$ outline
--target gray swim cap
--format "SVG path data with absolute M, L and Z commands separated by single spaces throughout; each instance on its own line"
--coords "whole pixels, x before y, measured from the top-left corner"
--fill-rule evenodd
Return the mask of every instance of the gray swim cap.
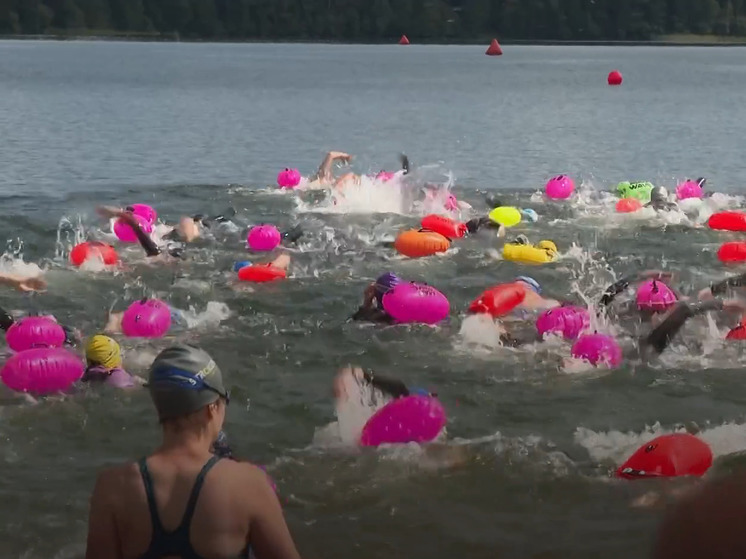
M 657 186 L 659 187 L 654 187 L 651 191 L 651 201 L 656 202 L 666 202 L 668 199 L 668 193 L 665 187 L 661 186 Z
M 152 363 L 149 374 L 148 387 L 160 419 L 169 419 L 190 414 L 216 401 L 221 397 L 228 400 L 229 396 L 224 386 L 221 371 L 211 357 L 203 350 L 195 346 L 184 344 L 179 344 L 163 350 Z

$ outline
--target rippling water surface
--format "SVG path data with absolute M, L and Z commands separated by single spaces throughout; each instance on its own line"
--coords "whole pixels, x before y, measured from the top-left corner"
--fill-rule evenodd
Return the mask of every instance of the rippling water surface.
M 90 334 L 103 326 L 109 308 L 122 309 L 133 299 L 153 294 L 186 311 L 190 327 L 156 342 L 122 341 L 127 369 L 143 375 L 150 360 L 173 339 L 194 341 L 209 350 L 227 374 L 234 397 L 226 428 L 237 452 L 267 466 L 277 482 L 292 530 L 305 557 L 637 557 L 645 555 L 658 513 L 630 506 L 634 500 L 657 485 L 611 482 L 609 472 L 654 433 L 696 428 L 719 457 L 745 450 L 743 349 L 721 340 L 731 323 L 702 319 L 691 322 L 662 358 L 644 365 L 635 354 L 635 339 L 647 326 L 603 323 L 599 328 L 615 332 L 625 347 L 625 364 L 613 373 L 568 363 L 569 347 L 558 340 L 514 350 L 497 346 L 492 328 L 462 313 L 483 288 L 529 272 L 554 296 L 579 302 L 596 300 L 605 286 L 627 272 L 660 267 L 676 271 L 675 285 L 688 295 L 727 274 L 714 255 L 726 235 L 702 227 L 711 212 L 740 205 L 746 67 L 741 49 L 580 48 L 511 47 L 501 59 L 488 58 L 476 47 L 318 46 L 1 42 L 0 47 L 0 191 L 4 199 L 0 238 L 8 239 L 3 269 L 45 268 L 50 290 L 32 298 L 3 290 L 0 305 L 21 312 L 44 310 Z M 3 557 L 82 557 L 88 500 L 97 468 L 144 454 L 157 441 L 157 425 L 146 392 L 118 393 L 88 392 L 31 406 L 5 392 L 0 410 L 0 549 Z M 355 415 L 336 417 L 330 386 L 337 367 L 352 362 L 437 391 L 449 413 L 447 438 L 439 445 L 362 452 L 342 443 L 338 434 Z M 486 191 L 498 191 L 505 203 L 536 209 L 541 219 L 513 229 L 533 240 L 554 239 L 563 255 L 558 263 L 530 269 L 500 259 L 500 242 L 487 232 L 458 243 L 445 256 L 406 261 L 380 245 L 436 207 L 423 194 L 426 183 L 448 188 L 473 206 L 461 218 L 482 214 Z M 123 250 L 126 267 L 118 272 L 73 271 L 65 258 L 77 236 L 112 240 L 108 227 L 93 214 L 96 203 L 152 203 L 167 223 L 186 215 L 237 209 L 234 223 L 218 228 L 190 249 L 187 262 L 158 266 L 146 263 L 137 249 Z M 436 286 L 451 299 L 451 319 L 440 327 L 382 327 L 347 323 L 366 284 L 385 269 Z M 278 170 L 292 165 L 308 176 L 328 148 L 354 152 L 356 172 L 396 169 L 398 153 L 407 152 L 417 170 L 403 185 L 364 183 L 341 198 L 320 192 L 280 193 L 271 186 Z M 233 262 L 243 258 L 246 227 L 261 222 L 303 227 L 307 234 L 293 250 L 290 280 L 251 288 L 234 283 Z M 631 216 L 616 216 L 610 186 L 623 179 L 648 179 L 672 188 L 680 179 L 705 175 L 715 196 L 664 216 L 647 211 Z M 539 193 L 547 178 L 562 171 L 576 177 L 579 193 L 566 203 L 548 203 Z M 618 66 L 626 78 L 621 88 L 606 87 L 605 74 Z

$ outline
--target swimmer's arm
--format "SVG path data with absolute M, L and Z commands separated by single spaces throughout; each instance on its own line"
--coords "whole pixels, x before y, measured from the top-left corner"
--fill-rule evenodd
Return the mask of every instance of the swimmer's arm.
M 364 295 L 362 307 L 365 309 L 369 309 L 373 308 L 373 303 L 375 300 L 375 284 L 371 284 L 364 290 Z
M 116 479 L 117 473 L 112 470 L 106 470 L 98 476 L 91 500 L 90 507 L 86 553 L 85 559 L 123 559 L 111 497 L 115 492 L 120 490 Z
M 731 308 L 735 305 L 732 301 L 725 302 L 718 299 L 711 299 L 713 300 L 704 301 L 690 305 L 684 302 L 678 303 L 674 309 L 661 324 L 651 331 L 643 341 L 643 345 L 651 347 L 659 354 L 663 352 L 673 338 L 680 330 L 688 319 L 694 316 L 700 315 L 710 311 L 719 311 L 725 308 Z
M 634 282 L 653 279 L 661 281 L 670 281 L 673 274 L 655 270 L 650 270 L 641 272 L 635 275 L 625 277 L 608 287 L 605 291 L 600 301 L 600 306 L 607 306 L 611 304 L 616 296 L 623 292 Z
M 265 474 L 254 466 L 241 464 L 244 468 L 251 468 L 252 483 L 243 484 L 247 488 L 245 497 L 247 501 L 254 504 L 254 513 L 251 518 L 248 543 L 257 559 L 300 559 L 300 555 L 296 548 L 286 523 L 283 512 L 275 492 L 270 485 Z
M 343 152 L 330 151 L 326 155 L 319 168 L 314 178 L 323 181 L 332 182 L 333 176 L 331 169 L 335 161 L 339 160 L 349 162 L 351 158 L 351 156 Z
M 408 396 L 410 392 L 405 384 L 400 380 L 371 373 L 365 372 L 363 374 L 364 380 L 376 389 L 391 397 L 396 398 Z
M 711 285 L 709 290 L 712 295 L 720 295 L 724 294 L 729 287 L 735 288 L 740 287 L 746 287 L 746 274 L 741 274 L 741 275 L 729 278 L 717 283 Z
M 124 222 L 132 228 L 139 242 L 149 257 L 157 256 L 161 254 L 160 250 L 152 239 L 143 231 L 138 222 L 130 212 L 121 212 L 119 216 Z
M 40 277 L 29 277 L 12 274 L 0 273 L 0 284 L 9 286 L 21 291 L 27 292 L 34 291 L 45 291 L 47 287 L 47 283 Z

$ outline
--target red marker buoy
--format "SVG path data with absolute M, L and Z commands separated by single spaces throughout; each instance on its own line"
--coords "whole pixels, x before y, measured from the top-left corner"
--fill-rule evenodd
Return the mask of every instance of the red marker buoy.
M 623 81 L 623 76 L 618 70 L 614 70 L 609 73 L 607 80 L 608 84 L 612 86 L 616 86 L 621 85 Z
M 485 54 L 489 56 L 498 56 L 503 54 L 500 46 L 497 39 L 493 39 Z
M 711 449 L 706 443 L 694 436 L 686 433 L 675 433 L 660 436 L 642 446 L 616 470 L 616 476 L 631 480 L 659 477 L 694 476 L 702 476 L 712 466 L 713 456 Z
M 410 43 L 410 42 L 406 35 L 402 35 L 402 36 L 400 39 L 398 44 L 401 45 L 409 45 Z

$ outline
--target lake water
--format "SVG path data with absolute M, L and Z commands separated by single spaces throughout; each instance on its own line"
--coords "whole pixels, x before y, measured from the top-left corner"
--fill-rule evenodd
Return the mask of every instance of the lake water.
M 714 255 L 726 235 L 702 227 L 713 210 L 741 205 L 742 143 L 746 101 L 746 60 L 741 49 L 572 47 L 508 47 L 501 58 L 485 57 L 482 48 L 449 46 L 242 45 L 0 41 L 0 189 L 5 203 L 0 237 L 8 241 L 3 269 L 45 268 L 50 292 L 31 298 L 4 290 L 0 305 L 21 312 L 43 310 L 91 335 L 104 325 L 107 310 L 153 294 L 188 312 L 190 328 L 150 342 L 122 339 L 127 369 L 145 375 L 150 360 L 174 338 L 204 345 L 227 375 L 234 395 L 226 429 L 237 454 L 266 465 L 276 481 L 292 531 L 304 557 L 346 558 L 551 557 L 644 557 L 660 512 L 632 507 L 630 503 L 659 484 L 611 481 L 609 472 L 652 435 L 695 424 L 718 458 L 746 449 L 742 348 L 723 341 L 726 321 L 693 321 L 661 359 L 645 364 L 635 355 L 635 338 L 646 326 L 617 326 L 626 364 L 611 372 L 568 364 L 569 344 L 557 341 L 512 350 L 496 346 L 492 329 L 464 316 L 468 303 L 487 287 L 529 272 L 556 298 L 595 301 L 606 286 L 625 273 L 660 267 L 676 271 L 675 286 L 688 295 L 727 274 Z M 157 442 L 158 428 L 147 393 L 87 392 L 30 407 L 6 392 L 0 413 L 0 553 L 4 558 L 83 557 L 88 501 L 97 469 L 144 454 Z M 450 417 L 446 442 L 424 450 L 414 446 L 363 452 L 334 440 L 337 427 L 331 385 L 337 367 L 352 362 L 436 390 Z M 563 255 L 558 263 L 532 269 L 500 259 L 499 242 L 487 232 L 460 242 L 444 256 L 406 261 L 379 245 L 432 209 L 422 205 L 424 183 L 452 184 L 455 194 L 475 207 L 462 218 L 485 213 L 484 192 L 498 190 L 506 203 L 537 210 L 540 221 L 515 228 L 533 241 L 553 238 Z M 148 266 L 137 249 L 121 250 L 128 267 L 116 272 L 75 271 L 65 258 L 77 234 L 111 241 L 107 226 L 94 216 L 97 203 L 152 203 L 165 221 L 236 208 L 235 226 L 218 228 L 179 265 Z M 348 323 L 368 282 L 387 269 L 441 289 L 451 300 L 451 319 L 441 326 L 384 328 Z M 398 153 L 407 153 L 417 170 L 405 186 L 365 184 L 336 200 L 322 193 L 279 193 L 272 185 L 279 170 L 289 165 L 309 176 L 329 148 L 353 152 L 358 173 L 398 168 Z M 305 228 L 287 281 L 253 288 L 235 285 L 232 263 L 243 258 L 246 226 L 263 222 Z M 618 216 L 609 189 L 623 179 L 644 179 L 668 186 L 699 175 L 708 177 L 708 189 L 722 194 L 668 215 Z M 546 179 L 561 172 L 575 176 L 579 194 L 567 203 L 549 203 L 539 193 Z M 609 88 L 605 77 L 614 67 L 624 72 L 624 86 Z

